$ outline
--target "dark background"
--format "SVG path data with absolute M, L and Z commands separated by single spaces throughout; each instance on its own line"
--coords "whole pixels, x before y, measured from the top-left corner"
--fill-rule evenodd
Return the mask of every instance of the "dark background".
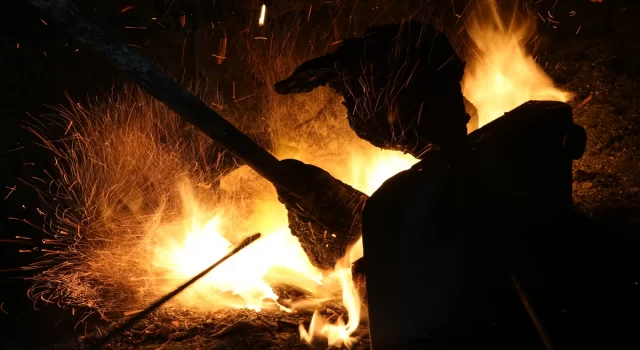
M 576 122 L 584 126 L 589 136 L 588 152 L 574 167 L 574 197 L 577 212 L 590 219 L 581 232 L 573 232 L 577 244 L 583 241 L 588 231 L 591 242 L 583 270 L 575 275 L 585 276 L 580 282 L 568 275 L 575 289 L 563 292 L 576 298 L 557 310 L 557 331 L 587 340 L 595 334 L 584 334 L 587 328 L 592 332 L 603 331 L 600 335 L 625 348 L 634 348 L 637 315 L 638 287 L 637 241 L 640 237 L 640 120 L 638 112 L 638 80 L 640 76 L 639 4 L 635 1 L 606 1 L 598 4 L 587 0 L 546 0 L 538 4 L 542 15 L 553 7 L 557 24 L 546 21 L 538 21 L 541 44 L 536 51 L 541 63 L 558 84 L 578 94 L 571 103 L 575 108 L 590 95 L 591 100 L 575 111 Z M 77 46 L 53 23 L 43 24 L 39 13 L 17 1 L 3 5 L 0 26 L 0 92 L 2 199 L 17 186 L 2 203 L 0 238 L 6 239 L 18 236 L 41 238 L 40 230 L 10 218 L 25 218 L 37 223 L 38 195 L 16 180 L 40 175 L 42 169 L 51 168 L 52 157 L 33 143 L 34 137 L 21 127 L 30 114 L 52 113 L 48 106 L 66 102 L 65 92 L 78 99 L 100 96 L 123 81 L 123 77 L 107 65 L 104 60 Z M 252 1 L 202 1 L 197 11 L 193 11 L 188 2 L 140 1 L 75 1 L 81 8 L 121 41 L 142 47 L 140 51 L 166 71 L 179 78 L 214 78 L 227 83 L 233 78 L 233 69 L 214 64 L 210 54 L 217 52 L 221 29 L 233 34 L 257 17 Z M 0 306 L 0 338 L 5 348 L 31 348 L 65 340 L 83 332 L 82 324 L 72 333 L 78 317 L 53 305 L 38 303 L 36 312 L 26 293 L 30 283 L 21 279 L 29 274 L 16 269 L 37 258 L 36 254 L 18 253 L 18 249 L 31 248 L 7 243 L 0 243 Z M 189 26 L 181 28 L 178 17 L 183 13 L 189 16 L 195 12 L 200 23 L 217 23 L 218 29 L 198 31 L 198 53 L 183 52 L 183 42 L 190 39 Z M 376 1 L 361 1 L 353 9 L 357 19 L 333 35 L 341 38 L 372 23 L 373 15 L 367 10 Z M 314 5 L 314 16 L 320 24 L 326 23 L 331 6 L 322 1 L 293 1 L 279 4 L 282 18 L 299 6 Z M 451 0 L 427 3 L 454 34 L 460 24 L 452 14 Z M 586 328 L 580 319 L 594 309 L 605 308 L 616 297 L 616 308 L 629 309 L 607 314 L 593 325 Z M 395 15 L 411 7 L 417 0 L 390 6 L 389 16 L 378 21 L 394 21 Z M 616 262 L 604 272 L 596 272 L 592 263 Z M 623 324 L 616 334 L 609 333 L 605 323 Z M 149 17 L 164 18 L 164 27 L 150 24 Z M 146 31 L 126 30 L 123 26 L 149 26 Z M 454 1 L 457 11 L 463 8 L 465 1 Z M 119 13 L 127 5 L 134 5 L 134 10 Z

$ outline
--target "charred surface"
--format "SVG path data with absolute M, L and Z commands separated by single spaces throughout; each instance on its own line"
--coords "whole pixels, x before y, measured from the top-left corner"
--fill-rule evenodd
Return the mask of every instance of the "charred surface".
M 348 185 L 334 178 L 327 172 L 320 168 L 292 159 L 288 159 L 280 162 L 287 170 L 307 180 L 307 185 L 302 194 L 294 195 L 278 189 L 279 200 L 287 207 L 290 228 L 293 235 L 299 238 L 301 244 L 313 264 L 319 268 L 332 269 L 338 260 L 345 255 L 348 247 L 356 242 L 360 236 L 361 230 L 361 215 L 363 206 L 367 196 Z
M 409 22 L 402 25 L 387 25 L 368 29 L 361 37 L 345 39 L 335 52 L 306 62 L 299 66 L 290 77 L 275 84 L 276 91 L 281 94 L 301 93 L 308 92 L 319 86 L 327 84 L 343 96 L 350 125 L 360 137 L 381 148 L 404 151 L 419 157 L 431 146 L 453 148 L 462 144 L 467 133 L 466 126 L 470 118 L 466 112 L 460 84 L 464 70 L 464 65 L 445 35 L 432 27 L 418 22 Z

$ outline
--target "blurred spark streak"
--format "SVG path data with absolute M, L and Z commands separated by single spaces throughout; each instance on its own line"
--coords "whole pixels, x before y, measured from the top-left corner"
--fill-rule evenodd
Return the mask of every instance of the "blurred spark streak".
M 23 240 L 15 239 L 0 239 L 0 242 L 7 243 L 27 244 L 33 244 L 33 242 Z
M 39 20 L 43 23 L 43 24 L 48 26 L 48 23 L 42 19 Z
M 69 131 L 73 124 L 73 120 L 72 122 L 71 120 L 67 128 L 68 129 L 66 129 L 64 134 L 67 135 L 68 131 Z
M 185 37 L 184 41 L 183 42 L 182 50 L 181 61 L 181 66 L 185 67 L 184 66 L 184 62 L 185 50 L 187 38 Z
M 3 303 L 0 303 L 0 311 L 1 311 L 6 314 L 8 315 L 8 312 L 4 310 L 3 305 L 4 307 L 5 302 L 1 302 Z
M 580 31 L 581 27 L 581 25 L 579 25 L 576 32 L 576 34 L 577 36 Z
M 20 146 L 20 147 L 3 152 L 5 153 L 5 154 L 16 151 L 23 149 L 26 146 Z
M 4 197 L 4 201 L 5 200 L 16 190 L 16 185 L 12 186 L 14 187 L 8 187 L 6 186 L 4 187 L 10 190 L 8 194 Z
M 132 7 L 134 6 L 128 5 L 126 6 L 119 12 L 123 13 L 128 11 L 134 8 Z
M 546 21 L 540 13 L 537 13 L 541 20 L 542 18 L 543 22 L 547 22 Z
M 266 6 L 264 3 L 261 8 L 261 11 L 259 19 L 259 26 L 264 26 L 265 22 L 266 12 Z
M 224 60 L 225 58 L 226 60 L 227 41 L 226 32 L 225 33 L 225 37 L 221 39 L 219 51 L 217 55 L 212 55 L 217 58 L 217 64 L 222 64 Z
M 171 8 L 175 1 L 176 0 L 172 0 L 168 7 L 167 8 L 167 9 L 165 13 L 160 20 L 161 21 L 157 21 L 160 23 L 162 22 L 169 12 Z
M 251 98 L 252 97 L 257 95 L 255 94 L 251 94 L 253 95 L 249 95 L 238 99 L 234 99 L 234 103 L 235 101 L 236 103 L 241 101 L 245 99 Z

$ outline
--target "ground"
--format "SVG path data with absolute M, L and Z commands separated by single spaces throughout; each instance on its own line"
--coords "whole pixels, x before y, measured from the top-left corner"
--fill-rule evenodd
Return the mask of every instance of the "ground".
M 636 22 L 640 7 L 636 1 L 616 1 L 611 16 L 611 28 L 606 27 L 606 9 L 603 5 L 586 0 L 559 0 L 557 10 L 560 28 L 553 28 L 545 21 L 540 31 L 547 39 L 539 61 L 558 84 L 577 94 L 570 103 L 574 109 L 575 122 L 586 129 L 588 136 L 587 152 L 574 165 L 574 199 L 576 211 L 609 228 L 608 232 L 630 247 L 640 240 L 640 125 L 640 91 L 640 43 L 636 40 L 640 35 L 640 27 Z M 231 311 L 209 314 L 197 314 L 185 311 L 155 315 L 115 341 L 112 348 L 169 349 L 242 349 L 253 348 L 276 349 L 303 349 L 309 347 L 300 341 L 297 324 L 310 321 L 311 314 L 259 313 L 248 311 Z M 2 340 L 7 348 L 33 348 L 39 346 L 58 349 L 79 348 L 105 331 L 99 322 L 85 328 L 82 324 L 73 330 L 76 320 L 68 310 L 60 311 L 50 306 L 38 312 L 29 311 L 29 302 L 24 300 L 25 283 L 6 280 L 2 285 L 12 285 L 23 298 L 14 303 L 2 301 L 19 300 L 14 297 L 0 300 L 0 305 L 8 314 L 0 313 L 4 334 L 15 334 Z M 45 67 L 44 58 L 25 59 L 23 65 L 9 56 L 2 68 L 12 70 L 10 84 L 3 91 L 3 114 L 10 116 L 3 120 L 3 153 L 19 147 L 19 129 L 23 112 L 30 109 L 28 99 L 18 95 L 26 95 L 37 104 L 62 102 L 62 90 L 70 87 L 64 84 L 65 77 L 73 73 L 73 63 L 66 62 L 66 68 Z M 24 173 L 15 169 L 4 173 L 5 185 L 14 184 L 13 178 Z M 98 70 L 96 80 L 110 82 L 112 72 Z M 8 50 L 16 47 L 16 40 L 5 36 L 2 46 Z M 356 348 L 367 349 L 366 323 L 359 332 L 365 338 Z M 8 253 L 12 260 L 1 266 L 13 266 L 24 259 Z M 14 167 L 21 163 L 3 159 L 3 166 Z M 3 217 L 15 211 L 4 202 Z M 341 312 L 337 306 L 323 311 L 328 315 Z M 34 338 L 33 334 L 48 334 L 46 341 Z M 17 37 L 23 37 L 31 28 L 23 27 Z M 15 226 L 3 220 L 3 227 L 13 230 Z M 550 7 L 555 1 L 545 1 L 541 6 Z M 42 111 L 42 107 L 33 107 L 32 112 Z

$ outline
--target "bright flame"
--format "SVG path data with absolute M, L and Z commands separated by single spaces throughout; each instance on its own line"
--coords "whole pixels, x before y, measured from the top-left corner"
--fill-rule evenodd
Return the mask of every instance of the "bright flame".
M 258 26 L 263 26 L 265 22 L 266 10 L 266 6 L 264 3 L 261 8 L 261 10 L 258 24 L 260 25 Z
M 514 14 L 509 23 L 505 23 L 499 12 L 496 2 L 491 0 L 477 1 L 477 10 L 467 27 L 467 31 L 475 47 L 468 59 L 466 70 L 462 83 L 464 96 L 475 106 L 478 112 L 478 127 L 485 125 L 525 102 L 532 100 L 548 100 L 566 102 L 572 97 L 571 93 L 555 87 L 552 80 L 525 49 L 525 43 L 534 35 L 535 23 L 531 17 L 521 18 Z
M 254 232 L 261 232 L 264 236 L 224 263 L 178 297 L 179 302 L 194 307 L 209 309 L 223 306 L 259 310 L 269 307 L 279 307 L 286 312 L 290 309 L 278 304 L 278 298 L 271 286 L 283 283 L 310 291 L 317 301 L 309 300 L 293 304 L 292 309 L 305 309 L 317 307 L 325 300 L 341 299 L 349 316 L 346 323 L 341 315 L 334 325 L 316 311 L 308 331 L 301 326 L 301 338 L 306 341 L 318 338 L 326 339 L 331 346 L 352 346 L 356 339 L 350 335 L 358 328 L 361 316 L 361 302 L 351 276 L 351 264 L 362 256 L 362 241 L 358 241 L 336 265 L 334 271 L 320 271 L 312 266 L 297 240 L 289 231 L 286 208 L 278 201 L 274 187 L 249 168 L 243 166 L 222 177 L 218 191 L 218 200 L 214 202 L 193 195 L 193 185 L 186 181 L 179 186 L 183 208 L 182 219 L 176 224 L 152 228 L 158 238 L 154 247 L 154 266 L 168 272 L 169 283 L 165 287 L 166 292 L 196 274 L 224 255 L 233 245 Z M 367 194 L 371 194 L 389 177 L 412 166 L 418 161 L 410 155 L 394 151 L 382 150 L 359 138 L 350 128 L 346 119 L 330 115 L 309 124 L 306 131 L 290 127 L 296 124 L 289 115 L 278 115 L 269 123 L 278 130 L 273 137 L 276 141 L 276 156 L 281 159 L 293 158 L 322 167 L 337 178 Z M 336 97 L 326 89 L 315 93 L 322 99 L 331 94 L 330 101 Z
M 42 139 L 55 153 L 60 176 L 55 185 L 64 192 L 70 211 L 63 207 L 55 214 L 57 231 L 52 234 L 59 246 L 68 246 L 67 250 L 49 253 L 50 262 L 62 262 L 40 275 L 31 294 L 33 299 L 51 300 L 103 310 L 140 306 L 161 294 L 166 293 L 218 260 L 245 237 L 260 231 L 261 238 L 231 258 L 177 297 L 176 303 L 209 311 L 224 307 L 254 309 L 279 308 L 286 311 L 314 307 L 329 299 L 340 299 L 348 314 L 348 321 L 341 317 L 333 324 L 316 311 L 308 330 L 300 326 L 301 339 L 310 342 L 318 338 L 327 339 L 330 346 L 352 346 L 356 340 L 352 335 L 360 323 L 362 305 L 351 277 L 351 264 L 363 255 L 362 244 L 359 240 L 336 265 L 334 271 L 320 271 L 310 263 L 299 242 L 289 231 L 286 208 L 279 202 L 274 187 L 245 165 L 221 176 L 219 187 L 208 183 L 220 175 L 204 154 L 211 154 L 211 140 L 191 129 L 182 129 L 177 117 L 149 96 L 125 90 L 104 104 L 84 109 L 73 104 L 72 110 L 62 111 L 69 137 L 66 148 Z M 342 181 L 367 194 L 371 194 L 389 177 L 412 166 L 418 161 L 409 155 L 376 148 L 356 135 L 349 126 L 338 96 L 323 88 L 301 96 L 267 95 L 261 119 L 278 158 L 293 158 L 321 167 Z M 523 43 L 531 33 L 531 21 L 505 26 L 490 0 L 481 13 L 489 16 L 473 18 L 467 30 L 479 50 L 469 60 L 463 83 L 464 94 L 477 108 L 482 126 L 529 99 L 566 100 L 570 94 L 554 87 L 552 81 L 526 52 Z M 287 284 L 309 291 L 315 299 L 284 307 L 271 286 Z M 263 64 L 264 81 L 274 81 L 294 68 L 274 62 Z M 259 24 L 264 25 L 266 8 L 263 4 Z M 132 306 L 131 298 L 140 303 Z
M 338 280 L 342 289 L 342 303 L 347 311 L 349 319 L 346 324 L 342 315 L 339 316 L 336 323 L 332 324 L 323 316 L 317 311 L 315 311 L 308 330 L 301 324 L 299 328 L 301 339 L 311 344 L 315 338 L 321 337 L 327 339 L 329 347 L 338 347 L 345 346 L 350 349 L 360 338 L 351 336 L 357 330 L 361 316 L 361 312 L 362 306 L 359 294 L 353 282 L 351 265 L 363 255 L 362 238 L 351 247 L 346 255 L 336 263 L 335 269 L 331 277 Z

